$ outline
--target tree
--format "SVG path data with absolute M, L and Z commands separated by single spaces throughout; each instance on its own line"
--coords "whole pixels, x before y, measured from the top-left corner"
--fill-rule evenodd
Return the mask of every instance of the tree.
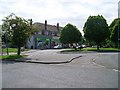
M 105 18 L 101 15 L 102 16 L 99 15 L 97 16 L 89 16 L 85 24 L 83 29 L 84 33 L 84 36 L 86 39 L 87 40 L 95 42 L 97 45 L 97 50 L 99 50 L 100 43 L 105 40 L 105 39 L 109 37 L 110 33 L 107 22 L 106 22 Z
M 3 31 L 2 35 L 3 33 L 2 38 L 2 43 L 3 41 L 6 45 L 7 49 L 7 56 L 9 54 L 8 47 L 8 41 L 10 41 L 11 32 L 10 29 L 9 24 L 10 26 L 9 22 L 8 17 L 4 17 L 6 18 L 2 21 L 4 21 L 2 25 L 2 33 Z M 8 37 L 9 37 L 9 38 L 8 39 Z
M 110 37 L 111 41 L 115 44 L 115 47 L 118 47 L 118 45 L 120 41 L 119 42 L 120 34 L 120 18 L 118 18 L 114 20 L 111 24 L 109 29 L 111 30 L 111 34 Z M 114 24 L 113 25 L 113 23 L 114 23 Z
M 15 15 L 16 14 L 12 14 L 8 16 L 2 21 L 4 21 L 3 24 L 3 30 L 6 30 L 8 33 L 9 38 L 11 38 L 12 43 L 17 46 L 18 50 L 17 54 L 20 55 L 21 47 L 23 47 L 26 43 L 27 39 L 31 33 L 32 30 L 30 25 L 29 21 Z M 5 29 L 5 27 L 6 25 L 8 29 Z M 7 22 L 6 24 L 4 23 Z
M 75 44 L 80 42 L 82 38 L 82 36 L 80 32 L 77 27 L 72 25 L 73 24 L 68 23 L 62 30 L 60 36 L 60 42 L 64 43 L 65 44 L 71 44 L 75 43 Z
M 113 20 L 109 27 L 109 30 L 112 31 L 114 26 L 115 26 L 118 21 L 119 19 L 120 21 L 120 18 L 117 18 Z

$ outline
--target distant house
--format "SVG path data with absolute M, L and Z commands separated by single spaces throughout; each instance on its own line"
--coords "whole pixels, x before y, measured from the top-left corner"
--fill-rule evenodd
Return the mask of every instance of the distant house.
M 34 29 L 38 30 L 29 38 L 27 42 L 27 46 L 28 48 L 43 49 L 48 48 L 52 48 L 57 45 L 61 43 L 59 41 L 60 33 L 61 30 L 63 28 L 59 26 L 59 23 L 57 23 L 56 27 L 55 25 L 51 25 L 47 24 L 47 20 L 45 20 L 45 23 L 39 23 L 37 22 L 32 25 Z

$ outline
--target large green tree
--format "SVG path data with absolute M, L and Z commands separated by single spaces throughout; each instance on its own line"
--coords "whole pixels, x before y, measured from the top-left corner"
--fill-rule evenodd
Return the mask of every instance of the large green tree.
M 87 40 L 95 42 L 97 46 L 97 50 L 99 50 L 100 43 L 105 40 L 105 39 L 109 37 L 110 33 L 107 22 L 106 22 L 105 18 L 101 15 L 102 16 L 99 15 L 97 16 L 89 16 L 85 24 L 83 29 L 84 33 L 84 36 L 86 39 Z
M 118 19 L 114 19 L 112 23 L 111 23 L 109 28 L 111 32 L 110 38 L 111 40 L 115 45 L 115 47 L 118 47 L 118 45 L 120 41 L 119 38 L 120 40 L 120 18 L 116 18 Z
M 117 24 L 118 20 L 120 20 L 120 18 L 117 18 L 113 20 L 109 27 L 109 30 L 112 31 L 114 26 Z
M 8 49 L 8 43 L 10 42 L 7 42 L 11 40 L 11 35 L 12 35 L 10 27 L 9 18 L 7 17 L 6 16 L 4 20 L 3 18 L 2 30 L 3 34 L 2 32 L 2 43 L 3 41 L 6 45 L 7 49 L 7 56 L 9 54 Z
M 25 45 L 28 38 L 31 33 L 32 29 L 31 28 L 30 22 L 29 21 L 17 16 L 14 14 L 10 14 L 10 15 L 6 17 L 3 21 L 3 25 L 2 23 L 3 28 L 2 29 L 6 31 L 8 35 L 9 38 L 11 38 L 11 42 L 18 47 L 18 50 L 17 54 L 20 55 L 21 47 L 23 47 Z
M 60 36 L 60 42 L 64 43 L 65 44 L 71 44 L 75 43 L 75 44 L 80 42 L 82 38 L 82 36 L 80 32 L 77 27 L 69 23 L 62 29 Z

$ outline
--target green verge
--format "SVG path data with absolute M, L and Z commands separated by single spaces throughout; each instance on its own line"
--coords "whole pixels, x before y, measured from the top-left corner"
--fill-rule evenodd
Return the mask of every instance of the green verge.
M 28 55 L 20 55 L 14 54 L 12 55 L 6 55 L 0 56 L 0 59 L 3 60 L 9 60 L 14 59 L 23 58 L 27 56 Z
M 100 48 L 99 52 L 100 51 L 118 51 L 120 49 L 116 48 Z M 86 51 L 97 51 L 97 48 L 84 48 L 81 50 Z
M 120 49 L 116 48 L 101 48 L 99 49 L 101 50 L 97 51 L 97 48 L 84 48 L 80 49 L 76 49 L 78 50 L 73 49 L 69 49 L 61 51 L 61 53 L 64 52 L 75 52 L 88 51 L 92 51 L 103 52 L 117 52 L 119 49 L 120 51 Z
M 8 48 L 8 52 L 17 52 L 19 50 L 16 48 Z M 7 52 L 7 48 L 3 48 L 3 52 Z M 29 50 L 30 49 L 25 49 L 25 51 Z M 2 49 L 0 49 L 0 52 L 2 52 Z

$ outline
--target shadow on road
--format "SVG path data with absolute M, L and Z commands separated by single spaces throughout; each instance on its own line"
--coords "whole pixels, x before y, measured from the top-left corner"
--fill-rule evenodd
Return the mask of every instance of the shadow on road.
M 2 64 L 12 64 L 19 63 L 21 62 L 9 61 L 2 61 Z

